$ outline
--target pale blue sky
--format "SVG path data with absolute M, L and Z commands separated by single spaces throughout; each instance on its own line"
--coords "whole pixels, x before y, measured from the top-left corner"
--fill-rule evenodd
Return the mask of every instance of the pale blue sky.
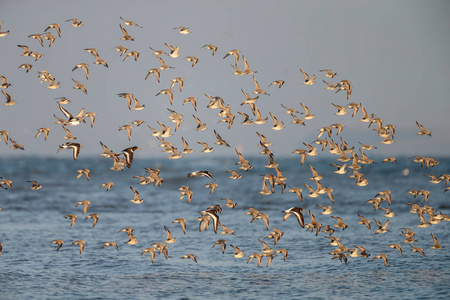
M 26 151 L 19 153 L 0 141 L 0 155 L 55 155 L 58 146 L 66 142 L 61 125 L 55 125 L 53 114 L 63 117 L 54 98 L 64 96 L 73 101 L 65 108 L 75 114 L 83 107 L 98 114 L 94 128 L 84 124 L 69 128 L 83 146 L 80 156 L 101 154 L 100 140 L 116 152 L 133 145 L 143 148 L 137 156 L 163 157 L 156 139 L 146 125 L 134 128 L 131 141 L 118 128 L 137 118 L 158 129 L 157 120 L 172 128 L 167 107 L 184 115 L 184 121 L 179 130 L 167 139 L 181 151 L 181 135 L 188 141 L 195 154 L 200 154 L 201 147 L 196 141 L 208 142 L 216 152 L 200 155 L 235 155 L 233 147 L 239 147 L 245 155 L 255 155 L 259 152 L 257 130 L 271 141 L 275 155 L 292 155 L 292 151 L 314 140 L 320 127 L 342 122 L 345 126 L 341 136 L 351 145 L 358 147 L 360 142 L 378 146 L 376 155 L 447 155 L 450 144 L 450 123 L 446 120 L 450 112 L 449 61 L 450 3 L 446 1 L 285 1 L 276 3 L 272 1 L 0 1 L 1 28 L 11 32 L 0 40 L 0 72 L 13 86 L 4 90 L 16 100 L 16 106 L 0 106 L 0 130 L 9 130 L 12 138 L 25 146 Z M 254 89 L 252 76 L 234 76 L 232 66 L 233 58 L 222 58 L 230 49 L 239 49 L 248 61 L 259 83 L 271 96 L 261 95 L 256 105 L 269 120 L 266 124 L 243 126 L 240 111 L 250 114 L 249 106 L 239 106 L 244 99 L 241 88 L 250 94 Z M 336 110 L 331 103 L 345 105 L 351 101 L 364 104 L 368 112 L 397 127 L 395 142 L 389 146 L 380 144 L 381 138 L 364 123 L 356 121 L 362 116 L 334 116 Z M 153 76 L 144 81 L 148 69 L 159 67 L 159 63 L 148 47 L 168 51 L 164 43 L 180 47 L 181 56 L 177 58 L 162 57 L 174 69 L 162 71 L 160 85 Z M 204 93 L 223 98 L 237 117 L 230 131 L 216 114 L 220 111 L 206 108 L 208 101 Z M 27 38 L 29 34 L 40 33 L 51 23 L 61 23 L 62 38 L 57 38 L 52 47 L 41 47 L 37 40 Z M 317 117 L 304 127 L 292 124 L 290 115 L 286 114 L 280 104 L 301 110 L 300 101 L 308 106 Z M 353 93 L 348 102 L 344 92 L 335 93 L 324 89 L 323 79 L 334 83 L 344 79 L 352 81 Z M 182 92 L 174 87 L 174 103 L 171 107 L 166 95 L 155 96 L 160 90 L 169 88 L 174 77 L 184 77 L 185 86 Z M 147 109 L 140 111 L 129 111 L 125 101 L 116 95 L 123 92 L 132 92 Z M 37 71 L 48 70 L 61 84 L 60 89 L 52 90 L 39 83 Z M 136 41 L 121 41 L 120 16 L 136 22 L 144 28 L 125 27 Z M 140 52 L 138 61 L 126 60 L 113 50 L 118 44 Z M 94 57 L 82 49 L 91 47 L 99 50 L 100 56 L 108 61 L 109 69 L 94 64 Z M 19 43 L 46 55 L 38 61 L 23 56 Z M 90 77 L 87 81 L 81 70 L 71 71 L 74 65 L 82 62 L 89 63 Z M 311 86 L 302 85 L 303 77 L 300 68 L 311 75 L 316 73 L 316 83 Z M 280 131 L 273 131 L 269 110 L 287 127 Z M 231 149 L 215 145 L 214 129 L 231 144 Z M 208 129 L 201 132 L 194 131 L 195 124 L 192 113 L 208 124 Z M 51 127 L 48 141 L 34 137 L 39 127 Z M 199 109 L 196 113 L 190 105 L 182 106 L 183 99 L 192 96 L 197 97 Z M 417 136 L 416 120 L 432 132 L 433 136 Z M 88 95 L 74 89 L 71 77 L 87 85 Z M 326 79 L 319 70 L 329 68 L 340 74 L 333 79 Z M 82 27 L 75 28 L 63 21 L 74 17 L 84 22 Z M 186 25 L 193 32 L 188 35 L 180 35 L 172 28 Z M 201 46 L 209 43 L 219 46 L 215 57 Z M 189 55 L 199 57 L 199 63 L 194 67 L 183 58 Z M 286 81 L 281 90 L 268 84 L 278 78 Z M 30 63 L 34 66 L 29 73 L 17 67 L 23 63 Z M 58 156 L 71 157 L 70 153 L 63 151 Z

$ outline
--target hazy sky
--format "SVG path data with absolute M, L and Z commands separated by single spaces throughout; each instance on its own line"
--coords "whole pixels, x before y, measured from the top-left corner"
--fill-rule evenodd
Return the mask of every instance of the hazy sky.
M 116 153 L 134 144 L 144 149 L 135 155 L 143 157 L 162 157 L 158 142 L 147 125 L 159 129 L 158 121 L 173 128 L 167 107 L 183 115 L 184 121 L 178 131 L 166 139 L 181 151 L 183 135 L 197 156 L 202 149 L 198 141 L 207 142 L 216 152 L 202 155 L 235 155 L 234 148 L 238 147 L 246 156 L 259 153 L 257 132 L 264 134 L 272 144 L 275 155 L 293 155 L 292 151 L 316 139 L 319 128 L 340 122 L 346 126 L 341 135 L 350 145 L 359 146 L 358 142 L 377 145 L 377 155 L 447 155 L 450 148 L 450 124 L 447 120 L 450 110 L 449 60 L 450 46 L 450 2 L 443 1 L 117 1 L 0 1 L 1 31 L 11 30 L 7 36 L 0 38 L 0 73 L 13 85 L 5 90 L 17 101 L 16 106 L 0 106 L 0 130 L 8 130 L 12 139 L 24 145 L 26 150 L 19 153 L 0 140 L 0 155 L 55 155 L 65 133 L 52 114 L 63 117 L 54 98 L 64 96 L 73 101 L 64 107 L 74 115 L 82 108 L 97 113 L 94 129 L 87 124 L 68 127 L 83 146 L 80 156 L 101 154 L 100 140 Z M 264 125 L 241 126 L 243 118 L 237 111 L 245 112 L 254 118 L 248 105 L 239 106 L 244 99 L 241 89 L 251 94 L 255 89 L 251 75 L 243 76 L 232 75 L 234 58 L 224 56 L 230 49 L 238 49 L 246 58 L 260 85 L 271 96 L 261 95 L 256 105 L 268 120 Z M 368 112 L 396 126 L 395 142 L 389 146 L 381 144 L 382 139 L 366 123 L 358 122 L 362 114 L 338 116 L 332 103 L 345 105 L 351 102 L 362 103 Z M 159 85 L 153 75 L 144 80 L 149 69 L 159 67 L 159 62 L 148 47 L 168 51 L 164 43 L 180 47 L 180 58 L 163 57 L 164 61 L 175 68 L 162 71 Z M 219 123 L 219 110 L 205 108 L 209 101 L 204 94 L 222 97 L 236 116 L 234 124 L 229 131 L 226 123 Z M 60 23 L 62 35 L 49 49 L 46 39 L 43 47 L 28 35 L 44 32 L 50 23 Z M 292 119 L 279 104 L 301 111 L 301 101 L 317 116 L 302 126 L 289 123 Z M 326 89 L 322 79 L 334 83 L 345 79 L 352 82 L 353 92 L 348 101 L 344 90 L 338 93 Z M 174 104 L 170 106 L 167 95 L 154 96 L 160 91 L 169 87 L 174 77 L 184 77 L 184 88 L 181 93 L 174 87 Z M 36 77 L 41 70 L 47 70 L 61 83 L 59 89 L 51 90 Z M 146 108 L 140 111 L 129 110 L 125 100 L 116 95 L 125 92 L 133 93 Z M 143 27 L 124 26 L 135 41 L 121 41 L 120 17 L 134 21 Z M 119 45 L 141 52 L 138 60 L 126 59 L 112 49 Z M 131 141 L 118 128 L 136 119 L 144 120 L 146 124 L 133 129 Z M 101 58 L 107 60 L 109 68 L 93 64 L 95 60 L 84 48 L 97 48 Z M 23 50 L 16 45 L 26 45 L 45 56 L 39 60 L 22 56 Z M 282 131 L 273 131 L 269 111 L 286 124 Z M 304 79 L 299 69 L 318 77 L 312 86 L 300 84 Z M 193 113 L 207 124 L 208 130 L 198 132 L 193 130 L 195 123 Z M 83 62 L 89 64 L 90 76 L 87 81 L 81 68 L 72 72 L 73 66 Z M 433 136 L 417 136 L 416 120 L 431 131 Z M 51 127 L 48 141 L 34 135 L 40 127 Z M 231 148 L 215 145 L 214 129 L 230 144 Z M 194 111 L 191 105 L 182 105 L 184 98 L 197 96 L 198 112 Z M 88 96 L 74 88 L 73 78 L 87 85 Z M 332 79 L 325 78 L 320 70 L 329 68 L 340 75 Z M 201 46 L 210 43 L 219 47 L 215 56 Z M 64 20 L 76 18 L 84 23 L 76 29 Z M 181 35 L 173 27 L 188 26 L 192 34 Z M 183 59 L 187 56 L 196 56 L 200 60 L 195 67 Z M 284 87 L 268 86 L 273 80 L 285 80 Z M 17 66 L 30 62 L 33 66 L 29 73 Z M 57 156 L 71 157 L 66 149 Z M 337 142 L 340 136 L 332 136 Z

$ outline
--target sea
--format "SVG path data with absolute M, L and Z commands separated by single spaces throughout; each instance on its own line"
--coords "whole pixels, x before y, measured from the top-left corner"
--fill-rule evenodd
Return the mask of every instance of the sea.
M 0 177 L 13 181 L 12 188 L 0 189 L 0 240 L 3 244 L 0 260 L 0 299 L 275 299 L 450 299 L 450 222 L 444 221 L 422 228 L 417 213 L 411 213 L 412 204 L 427 205 L 435 209 L 434 213 L 450 214 L 450 192 L 445 192 L 446 182 L 431 183 L 429 175 L 450 174 L 450 158 L 434 157 L 440 163 L 429 168 L 407 157 L 397 157 L 397 163 L 382 163 L 382 157 L 374 158 L 375 164 L 363 165 L 360 171 L 370 184 L 358 187 L 350 169 L 346 174 L 334 174 L 336 160 L 310 157 L 301 166 L 299 156 L 276 158 L 287 186 L 283 193 L 280 185 L 274 186 L 274 194 L 260 195 L 264 174 L 277 174 L 273 168 L 266 168 L 266 156 L 246 157 L 254 168 L 247 171 L 238 168 L 237 157 L 219 157 L 209 158 L 206 154 L 200 158 L 170 160 L 166 159 L 135 158 L 131 168 L 113 172 L 111 159 L 102 157 L 56 158 L 34 157 L 0 158 Z M 323 226 L 328 225 L 335 229 L 333 235 L 346 247 L 352 249 L 357 245 L 363 246 L 370 255 L 366 258 L 347 256 L 347 264 L 329 254 L 337 247 L 329 245 L 328 233 L 308 231 L 300 226 L 294 215 L 283 221 L 283 211 L 293 207 L 303 207 L 305 223 L 310 223 L 310 211 Z M 212 223 L 207 230 L 199 231 L 200 212 L 215 204 L 221 205 L 222 213 L 218 213 L 219 221 L 234 232 L 234 236 L 214 233 Z M 142 250 L 167 239 L 164 225 L 170 230 L 177 242 L 168 245 L 168 260 L 157 252 L 154 264 L 148 254 L 142 256 Z M 334 204 L 325 193 L 312 199 L 305 184 L 316 188 L 308 163 L 324 177 L 320 180 L 322 185 L 333 189 Z M 287 249 L 288 255 L 285 261 L 282 254 L 275 254 L 273 261 L 267 266 L 268 257 L 263 257 L 259 268 L 256 259 L 248 261 L 250 255 L 263 251 L 262 241 L 274 250 Z M 384 200 L 380 206 L 394 211 L 395 217 L 384 217 L 385 211 L 366 202 L 388 189 L 392 198 L 390 206 Z M 160 169 L 161 186 L 140 185 L 137 176 L 145 176 L 146 168 Z M 412 251 L 413 247 L 403 241 L 406 228 L 416 232 L 414 246 L 422 248 L 425 255 Z M 246 213 L 252 207 L 269 216 L 269 231 L 262 219 L 253 220 Z M 189 205 L 185 196 L 181 201 L 179 187 L 188 185 L 194 194 Z M 128 245 L 128 235 L 120 230 L 132 226 L 139 244 Z M 274 239 L 266 238 L 274 228 L 284 231 L 282 238 L 274 246 Z M 205 177 L 187 177 L 188 173 L 202 169 L 211 173 L 213 180 Z M 430 195 L 425 204 L 421 195 L 415 197 L 407 192 L 411 189 L 429 191 Z M 374 218 L 384 225 L 389 219 L 388 232 L 375 235 L 377 228 Z M 134 196 L 130 187 L 136 188 L 143 200 L 141 204 L 130 203 Z M 90 181 L 84 176 L 77 179 L 77 170 L 85 168 L 91 170 Z M 88 200 L 92 203 L 84 216 L 82 206 L 76 207 L 77 201 Z M 338 222 L 330 216 L 340 217 L 348 226 L 345 230 L 333 227 Z M 187 232 L 183 234 L 180 224 L 171 222 L 178 218 L 186 218 Z M 293 187 L 303 188 L 303 202 L 289 190 Z M 358 212 L 371 222 L 371 230 L 359 223 Z M 317 205 L 332 206 L 333 213 L 325 216 Z M 231 245 L 239 247 L 246 255 L 241 258 L 232 257 L 235 252 Z M 217 183 L 219 187 L 212 193 L 203 186 L 211 182 Z M 79 217 L 72 227 L 65 217 L 70 213 Z M 227 240 L 224 255 L 220 246 L 212 247 L 220 239 Z M 387 268 L 381 259 L 371 260 L 379 254 L 387 254 L 388 262 Z M 431 234 L 438 239 L 443 248 L 435 251 Z M 60 239 L 65 242 L 58 252 L 51 240 Z M 92 218 L 84 219 L 91 213 L 99 214 L 98 222 L 94 228 Z M 81 255 L 79 245 L 70 245 L 77 240 L 85 240 L 85 247 Z M 243 178 L 231 180 L 229 170 L 236 170 Z M 99 187 L 104 182 L 115 182 L 110 191 Z M 103 248 L 104 242 L 117 242 L 119 251 L 112 247 Z M 399 242 L 404 254 L 387 246 Z M 36 181 L 43 187 L 33 191 L 29 181 Z M 198 261 L 180 258 L 187 254 L 194 254 Z M 238 205 L 234 208 L 226 207 L 228 198 Z

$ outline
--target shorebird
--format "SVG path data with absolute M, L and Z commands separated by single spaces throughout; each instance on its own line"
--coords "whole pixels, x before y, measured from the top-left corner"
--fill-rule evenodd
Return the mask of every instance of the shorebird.
M 76 171 L 78 174 L 76 178 L 77 179 L 79 179 L 81 176 L 85 175 L 87 180 L 90 180 L 90 170 L 85 168 L 86 169 L 80 169 Z
M 133 126 L 129 124 L 125 124 L 127 125 L 122 125 L 124 126 L 119 127 L 118 131 L 125 130 L 126 130 L 128 136 L 128 140 L 131 141 L 131 138 L 132 130 L 131 130 Z
M 170 87 L 169 89 L 164 89 L 157 93 L 156 96 L 161 95 L 159 94 L 164 94 L 168 95 L 171 106 L 173 103 L 173 92 Z
M 283 80 L 277 80 L 273 81 L 273 82 L 269 84 L 269 88 L 271 85 L 277 85 L 278 87 L 279 88 L 280 88 L 284 85 L 285 81 Z
M 139 57 L 140 54 L 139 51 L 131 51 L 127 53 L 123 60 L 124 61 L 128 59 L 129 58 L 134 56 L 135 61 L 137 61 Z
M 56 251 L 57 251 L 61 248 L 64 243 L 64 241 L 60 239 L 56 239 L 50 242 L 53 244 L 57 244 L 58 245 Z
M 206 177 L 211 179 L 214 180 L 211 174 L 207 171 L 195 171 L 190 173 L 189 172 L 188 177 Z
M 67 142 L 64 144 L 59 146 L 59 147 L 57 151 L 58 154 L 60 150 L 65 149 L 72 149 L 73 151 L 73 158 L 75 161 L 78 157 L 80 150 L 80 148 L 83 146 L 78 143 Z
M 69 22 L 69 21 L 73 23 L 69 24 L 74 27 L 80 27 L 82 25 L 82 21 L 79 21 L 75 18 L 71 18 L 73 19 L 69 19 L 64 22 Z
M 164 227 L 164 228 L 166 232 L 167 238 L 167 239 L 163 242 L 168 244 L 176 242 L 176 238 L 174 237 L 172 237 L 172 235 L 169 229 L 165 226 Z
M 135 204 L 139 204 L 143 202 L 143 199 L 140 198 L 139 192 L 132 187 L 130 185 L 130 189 L 133 191 L 134 195 L 134 198 L 132 200 L 128 200 L 131 202 Z
M 431 136 L 431 132 L 428 130 L 427 130 L 420 124 L 416 121 L 416 123 L 420 130 L 417 134 L 418 135 L 426 135 Z
M 400 244 L 390 244 L 388 247 L 395 249 L 397 249 L 403 257 L 403 252 Z
M 192 67 L 194 67 L 197 63 L 199 59 L 197 57 L 191 56 L 189 56 L 185 58 L 185 62 L 186 61 L 192 62 Z
M 425 254 L 422 248 L 413 246 L 411 244 L 409 245 L 413 248 L 412 249 L 411 251 L 420 253 L 421 255 L 425 256 Z
M 85 243 L 87 243 L 83 240 L 76 240 L 78 241 L 74 241 L 70 246 L 77 245 L 79 245 L 80 249 L 80 254 L 82 253 L 85 247 Z
M 270 95 L 268 94 L 264 91 L 264 90 L 260 88 L 260 86 L 256 80 L 254 74 L 253 76 L 253 80 L 255 87 L 255 92 L 254 90 L 253 94 L 261 94 Z
M 70 219 L 71 221 L 71 225 L 69 226 L 73 226 L 77 219 L 77 215 L 73 214 L 67 214 L 69 215 L 65 216 L 65 219 Z
M 304 76 L 305 77 L 305 81 L 301 82 L 303 83 L 301 84 L 310 85 L 314 84 L 314 80 L 316 79 L 316 76 L 314 75 L 311 77 L 301 69 L 300 70 Z
M 178 223 L 180 224 L 184 234 L 186 234 L 186 222 L 187 220 L 183 218 L 177 218 L 179 219 L 175 219 L 175 220 L 171 222 L 174 223 Z
M 375 235 L 376 234 L 384 233 L 390 231 L 387 228 L 389 224 L 389 220 L 390 222 L 389 218 L 383 226 L 379 221 L 378 222 L 375 218 L 374 220 L 377 225 L 378 225 L 379 229 L 375 231 Z
M 292 214 L 294 214 L 300 226 L 303 228 L 305 227 L 304 221 L 304 217 L 302 213 L 300 212 L 305 211 L 303 208 L 299 207 L 292 207 L 284 211 L 281 211 L 285 214 L 283 217 L 283 221 L 287 220 L 290 216 Z
M 75 140 L 76 138 L 77 137 L 73 135 L 69 129 L 67 129 L 63 124 L 62 128 L 65 130 L 66 134 L 63 138 L 62 136 L 63 139 L 71 140 Z
M 212 247 L 214 248 L 215 246 L 220 245 L 222 250 L 223 255 L 225 252 L 227 240 L 221 239 L 219 240 L 218 240 L 214 243 Z
M 97 225 L 99 215 L 95 213 L 91 214 L 85 217 L 85 220 L 89 219 L 93 219 L 93 227 L 95 227 L 96 223 Z
M 376 256 L 371 260 L 373 261 L 377 259 L 382 259 L 384 263 L 384 264 L 387 268 L 388 263 L 388 259 L 386 254 L 380 254 Z
M 342 218 L 335 216 L 330 216 L 333 218 L 337 220 L 337 224 L 334 224 L 334 227 L 337 228 L 342 228 L 344 231 L 348 226 L 347 224 L 343 222 Z
M 44 46 L 42 38 L 42 34 L 31 34 L 33 35 L 29 35 L 28 37 L 33 39 L 37 39 L 43 48 Z
M 85 200 L 77 202 L 76 206 L 74 207 L 77 207 L 81 205 L 83 206 L 83 215 L 86 214 L 87 211 L 91 203 L 92 202 L 88 200 Z
M 124 19 L 125 18 L 120 17 L 120 19 L 124 21 L 124 25 L 129 26 L 136 26 L 140 28 L 142 28 L 142 27 L 138 25 L 138 24 L 133 21 Z
M 105 242 L 102 248 L 106 248 L 110 246 L 114 247 L 117 251 L 119 251 L 117 243 L 112 241 L 113 242 Z
M 134 151 L 139 150 L 141 150 L 142 149 L 136 146 L 132 146 L 134 147 L 130 147 L 123 150 L 121 154 L 123 154 L 125 159 L 125 165 L 129 168 L 131 167 L 133 159 L 133 155 Z
M 213 210 L 204 210 L 206 211 L 201 211 L 200 214 L 205 217 L 210 217 L 213 221 L 213 228 L 215 233 L 217 233 L 218 225 L 220 223 L 219 218 L 215 211 Z
M 32 65 L 30 64 L 22 64 L 17 68 L 21 68 L 26 69 L 26 73 L 28 73 L 32 67 Z
M 315 115 L 310 113 L 310 110 L 302 103 L 300 103 L 300 104 L 305 111 L 305 116 L 302 118 L 305 120 L 309 120 L 315 118 Z
M 255 253 L 251 255 L 249 255 L 249 260 L 248 258 L 247 264 L 254 258 L 258 259 L 257 260 L 257 265 L 259 269 L 261 262 L 264 255 L 259 253 Z
M 104 187 L 106 187 L 106 191 L 109 191 L 114 185 L 114 183 L 112 182 L 108 182 L 101 184 L 100 189 Z
M 120 28 L 122 31 L 123 35 L 124 36 L 119 39 L 126 41 L 134 41 L 134 40 L 133 36 L 130 36 L 126 30 L 121 24 L 119 24 Z
M 178 33 L 185 35 L 190 34 L 188 33 L 192 33 L 191 32 L 188 27 L 180 26 L 178 27 L 172 28 L 175 29 L 179 29 Z
M 358 214 L 359 218 L 360 216 L 361 221 L 356 224 L 358 224 L 365 225 L 370 231 L 371 229 L 370 220 L 369 220 L 365 218 L 359 213 Z
M 434 245 L 431 247 L 429 248 L 434 249 L 442 249 L 443 247 L 444 246 L 440 245 L 438 240 L 433 234 L 432 232 L 431 235 L 433 239 Z
M 152 263 L 154 263 L 155 257 L 155 252 L 157 249 L 153 247 L 148 247 L 150 248 L 142 249 L 142 251 L 141 255 L 146 255 L 144 254 L 149 253 L 151 255 L 151 259 Z
M 222 58 L 224 59 L 230 55 L 233 55 L 235 59 L 235 66 L 239 65 L 238 64 L 239 58 L 239 50 L 235 49 L 228 51 L 224 57 Z
M 47 140 L 50 129 L 51 128 L 45 127 L 47 128 L 42 128 L 38 129 L 38 131 L 35 137 L 36 138 L 42 133 L 44 133 L 44 140 Z
M 215 54 L 218 48 L 217 46 L 211 44 L 207 44 L 201 47 L 207 50 L 212 50 L 212 55 L 216 55 Z
M 315 205 L 323 209 L 324 210 L 320 213 L 326 215 L 327 215 L 332 213 L 333 211 L 332 210 L 332 206 L 329 206 Z
M 73 89 L 79 89 L 83 91 L 86 95 L 88 94 L 87 91 L 86 86 L 83 84 L 79 82 L 72 78 L 72 79 L 76 85 L 76 86 L 73 87 Z
M 178 47 L 173 47 L 173 46 L 167 43 L 164 44 L 169 48 L 171 52 L 168 54 L 167 54 L 169 57 L 176 58 L 180 56 L 179 52 L 180 50 L 181 49 L 177 46 Z
M 270 128 L 273 130 L 277 130 L 276 131 L 280 130 L 284 128 L 284 123 L 283 121 L 279 122 L 277 118 L 270 112 L 269 113 L 269 114 L 273 120 L 274 124 L 274 126 Z
M 6 97 L 6 102 L 2 104 L 6 106 L 11 106 L 16 104 L 15 100 L 13 100 L 9 94 L 2 90 L 3 95 Z
M 318 70 L 321 72 L 326 72 L 326 74 L 324 76 L 329 78 L 333 78 L 338 75 L 338 74 L 334 72 L 330 69 L 326 69 L 322 70 Z
M 236 258 L 240 258 L 244 257 L 244 251 L 243 251 L 238 247 L 231 244 L 230 245 L 231 247 L 235 249 L 235 254 L 232 256 Z
M 198 118 L 194 115 L 193 116 L 195 120 L 197 125 L 194 129 L 194 130 L 199 131 L 205 130 L 207 127 L 206 128 L 206 123 L 204 123 Z
M 191 259 L 197 263 L 197 260 L 195 255 L 193 254 L 187 254 L 185 255 L 184 255 L 180 258 L 185 259 Z

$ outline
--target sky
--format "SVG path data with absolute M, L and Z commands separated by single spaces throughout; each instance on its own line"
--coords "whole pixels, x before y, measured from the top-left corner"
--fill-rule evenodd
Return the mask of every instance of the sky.
M 158 121 L 172 128 L 173 136 L 165 138 L 181 151 L 183 136 L 194 151 L 193 156 L 204 155 L 199 140 L 213 146 L 215 155 L 234 156 L 236 147 L 245 155 L 258 155 L 259 132 L 268 138 L 275 156 L 293 156 L 292 151 L 314 141 L 322 127 L 341 122 L 345 127 L 340 136 L 349 144 L 358 148 L 360 142 L 377 146 L 376 155 L 385 156 L 437 155 L 447 157 L 450 144 L 450 122 L 446 122 L 450 110 L 449 59 L 450 1 L 385 1 L 66 1 L 0 1 L 1 31 L 10 30 L 9 34 L 0 38 L 0 73 L 12 86 L 3 90 L 12 96 L 17 105 L 0 107 L 0 130 L 8 130 L 12 139 L 25 146 L 26 151 L 12 150 L 0 140 L 0 156 L 34 155 L 55 156 L 65 132 L 53 115 L 63 118 L 55 98 L 64 96 L 72 101 L 65 108 L 75 116 L 82 108 L 97 115 L 93 129 L 88 123 L 68 127 L 83 147 L 80 156 L 99 155 L 102 151 L 100 141 L 116 152 L 135 145 L 143 149 L 135 154 L 139 157 L 165 157 L 147 125 L 159 130 Z M 382 139 L 365 123 L 359 122 L 361 111 L 353 119 L 350 112 L 343 116 L 335 115 L 336 109 L 332 104 L 345 105 L 351 102 L 362 103 L 369 113 L 396 127 L 395 142 L 390 145 L 381 144 Z M 253 119 L 249 105 L 239 105 L 244 99 L 241 89 L 250 94 L 254 91 L 253 75 L 268 95 L 259 95 L 256 105 L 268 122 L 262 125 L 241 125 L 243 118 L 238 111 L 248 114 Z M 151 48 L 168 51 L 165 43 L 180 47 L 180 57 L 160 56 L 173 68 L 161 71 L 161 83 L 157 82 L 154 74 L 145 80 L 148 70 L 160 65 Z M 209 101 L 205 94 L 221 97 L 236 117 L 230 130 L 218 115 L 219 110 L 206 107 Z M 244 55 L 255 74 L 240 76 L 233 75 L 234 57 L 222 58 L 231 49 L 238 49 Z M 52 23 L 61 24 L 61 34 L 50 48 L 44 39 L 45 48 L 28 35 L 42 33 Z M 306 126 L 291 124 L 292 118 L 281 105 L 302 111 L 300 102 L 306 105 L 317 118 L 306 121 Z M 322 79 L 336 84 L 341 80 L 350 80 L 353 90 L 348 101 L 345 93 L 326 90 Z M 172 78 L 184 77 L 183 92 L 173 87 L 174 103 L 170 105 L 168 97 L 157 93 L 170 87 Z M 48 70 L 60 83 L 60 87 L 53 90 L 46 88 L 47 83 L 40 83 L 37 71 Z M 116 94 L 130 92 L 146 107 L 140 111 L 129 110 L 125 100 Z M 120 45 L 140 53 L 138 60 L 126 59 L 113 49 Z M 130 142 L 125 131 L 117 129 L 137 119 L 146 121 L 144 125 L 133 128 Z M 24 51 L 16 45 L 26 45 L 32 50 L 45 55 L 37 61 L 20 55 Z M 176 133 L 167 107 L 183 115 L 183 122 Z M 109 68 L 93 64 L 95 58 L 84 48 L 97 48 L 100 57 L 108 62 Z M 270 130 L 273 125 L 269 112 L 285 123 L 285 128 L 279 131 Z M 231 145 L 231 148 L 215 145 L 214 129 Z M 207 130 L 196 132 L 193 114 L 207 124 Z M 88 81 L 81 69 L 71 70 L 78 63 L 88 63 L 90 76 Z M 197 97 L 198 111 L 182 103 L 186 97 Z M 313 85 L 303 85 L 304 78 L 300 70 L 317 77 Z M 417 121 L 431 131 L 432 136 L 418 136 Z M 50 127 L 48 140 L 35 136 L 40 127 Z M 123 25 L 135 41 L 123 41 L 119 23 Z M 74 88 L 72 78 L 85 84 L 88 94 Z M 324 77 L 323 69 L 330 69 L 339 74 L 334 79 Z M 64 21 L 75 17 L 84 24 L 76 28 Z M 192 33 L 183 36 L 174 27 L 187 26 Z M 193 55 L 200 60 L 194 67 L 183 59 Z M 125 26 L 120 18 L 134 21 L 142 27 Z M 28 73 L 17 67 L 25 62 L 34 66 Z M 201 46 L 212 44 L 218 47 L 216 55 Z M 285 80 L 282 88 L 269 84 L 275 80 Z M 56 155 L 71 158 L 71 153 L 65 150 Z M 332 139 L 339 142 L 334 130 Z M 238 66 L 243 69 L 241 59 Z

